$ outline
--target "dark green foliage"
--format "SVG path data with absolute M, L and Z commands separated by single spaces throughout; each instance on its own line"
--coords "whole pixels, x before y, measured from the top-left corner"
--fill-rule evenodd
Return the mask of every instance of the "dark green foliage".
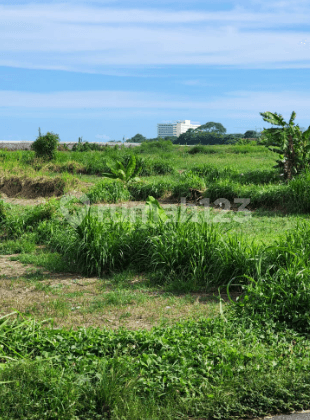
M 224 136 L 220 135 L 220 134 L 204 132 L 200 131 L 196 131 L 192 129 L 190 129 L 185 133 L 181 134 L 174 142 L 174 144 L 186 145 L 194 145 L 199 144 L 206 145 L 225 144 L 225 140 Z
M 137 143 L 141 143 L 147 140 L 144 136 L 138 133 L 139 134 L 137 134 L 131 138 L 126 140 L 126 142 Z
M 212 122 L 208 122 L 200 126 L 195 130 L 198 131 L 202 130 L 209 133 L 224 134 L 225 134 L 227 130 L 226 129 L 221 123 Z
M 259 137 L 258 133 L 254 130 L 250 130 L 246 131 L 244 135 L 243 134 L 244 139 L 250 139 L 257 138 Z
M 234 144 L 238 139 L 242 137 L 242 134 L 219 134 L 215 132 L 211 132 L 199 131 L 199 129 L 194 130 L 190 129 L 185 133 L 181 134 L 179 137 L 174 140 L 174 144 L 189 145 L 215 145 Z
M 48 132 L 44 135 L 42 135 L 39 131 L 39 135 L 37 139 L 32 143 L 31 148 L 34 151 L 37 158 L 41 158 L 44 160 L 51 160 L 55 158 L 58 144 L 59 144 L 59 138 L 58 134 L 54 134 L 53 132 Z

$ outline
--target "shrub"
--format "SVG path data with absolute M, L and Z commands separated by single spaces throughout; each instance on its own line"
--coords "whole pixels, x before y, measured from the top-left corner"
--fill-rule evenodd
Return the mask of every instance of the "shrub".
M 45 135 L 41 135 L 40 130 L 39 132 L 39 136 L 38 137 L 31 146 L 31 149 L 34 150 L 35 154 L 37 158 L 41 158 L 44 160 L 51 160 L 55 158 L 56 156 L 57 147 L 59 143 L 59 138 L 58 134 L 55 134 L 51 132 L 47 132 Z

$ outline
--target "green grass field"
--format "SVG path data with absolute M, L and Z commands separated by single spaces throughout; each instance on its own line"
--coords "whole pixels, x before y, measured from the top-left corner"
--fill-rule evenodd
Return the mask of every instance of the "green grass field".
M 306 172 L 287 182 L 274 168 L 276 156 L 262 146 L 217 146 L 181 147 L 162 142 L 157 144 L 145 144 L 132 150 L 112 148 L 95 152 L 58 152 L 55 160 L 48 162 L 36 160 L 32 152 L 0 152 L 0 419 L 113 419 L 148 420 L 165 419 L 231 419 L 257 417 L 310 408 L 309 341 L 310 323 L 310 252 L 309 193 L 310 175 Z M 126 166 L 134 152 L 141 179 L 126 182 L 101 177 L 118 159 Z M 245 211 L 238 211 L 238 199 L 248 199 Z M 211 206 L 198 205 L 201 199 L 204 204 L 208 198 Z

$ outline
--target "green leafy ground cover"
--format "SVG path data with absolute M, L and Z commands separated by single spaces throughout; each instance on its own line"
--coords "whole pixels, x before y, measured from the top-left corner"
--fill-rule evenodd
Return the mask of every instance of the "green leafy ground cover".
M 55 198 L 35 207 L 0 203 L 0 254 L 15 255 L 13 259 L 60 273 L 65 272 L 102 277 L 101 292 L 80 306 L 69 304 L 69 299 L 84 299 L 83 289 L 66 290 L 62 283 L 53 290 L 43 271 L 30 273 L 24 281 L 35 286 L 34 293 L 41 291 L 54 296 L 46 313 L 44 304 L 34 302 L 16 318 L 15 314 L 0 319 L 0 418 L 7 419 L 197 419 L 226 419 L 254 417 L 309 408 L 310 394 L 309 358 L 310 306 L 310 236 L 308 188 L 309 180 L 307 173 L 286 183 L 272 167 L 276 157 L 265 148 L 253 146 L 214 146 L 192 154 L 189 149 L 163 143 L 155 146 L 146 145 L 134 154 L 167 173 L 156 175 L 147 169 L 152 165 L 143 163 L 141 181 L 126 185 L 120 181 L 97 178 L 96 173 L 107 171 L 104 161 L 117 159 L 127 165 L 129 150 L 110 149 L 105 152 L 59 152 L 49 168 L 34 160 L 30 152 L 1 152 L 3 175 L 10 169 L 53 177 L 63 168 L 72 168 L 63 175 L 94 183 L 87 191 L 92 203 L 126 201 L 130 196 L 138 200 L 146 200 L 147 196 L 164 197 L 168 193 L 175 199 L 188 194 L 192 187 L 211 199 L 249 197 L 256 211 L 252 213 L 228 212 L 200 207 L 160 209 L 153 200 L 146 207 L 133 211 L 117 206 L 84 206 L 78 198 L 65 204 Z M 179 312 L 196 296 L 205 296 L 208 291 L 219 295 L 219 291 L 231 297 L 231 304 L 217 303 L 204 313 L 194 312 L 188 319 L 166 322 L 150 329 L 79 328 L 79 322 L 85 314 L 101 315 L 104 308 L 122 308 L 121 317 L 129 322 L 135 306 L 144 305 L 144 311 L 163 310 L 167 319 L 174 304 Z M 65 328 L 50 320 L 43 322 L 42 315 L 68 318 Z M 19 280 L 11 279 L 13 290 Z M 233 298 L 238 291 L 239 299 Z

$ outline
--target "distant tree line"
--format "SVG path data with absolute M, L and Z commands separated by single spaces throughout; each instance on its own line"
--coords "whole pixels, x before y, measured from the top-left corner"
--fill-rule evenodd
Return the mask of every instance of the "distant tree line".
M 190 129 L 178 137 L 170 136 L 172 137 L 165 137 L 165 140 L 170 140 L 175 144 L 186 145 L 190 145 L 201 144 L 205 145 L 228 144 L 233 144 L 237 143 L 241 139 L 258 139 L 260 136 L 260 134 L 253 130 L 249 130 L 244 133 L 227 134 L 226 129 L 221 123 L 213 122 L 208 122 L 195 129 Z M 130 139 L 126 140 L 127 142 L 138 143 L 151 142 L 161 140 L 158 137 L 149 139 L 138 133 Z

